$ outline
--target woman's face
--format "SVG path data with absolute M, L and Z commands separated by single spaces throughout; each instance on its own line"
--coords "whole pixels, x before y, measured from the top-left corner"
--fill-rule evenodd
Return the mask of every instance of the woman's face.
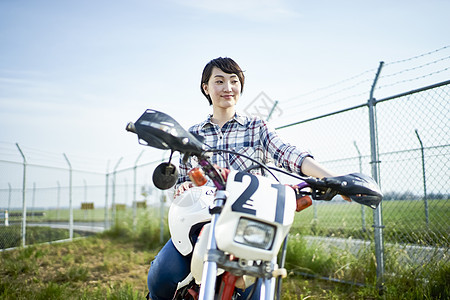
M 212 103 L 214 107 L 226 109 L 235 106 L 240 97 L 241 91 L 241 84 L 239 79 L 236 74 L 231 74 L 223 72 L 220 68 L 214 67 L 210 78 L 207 84 L 203 84 L 203 88 L 206 94 L 210 96 Z

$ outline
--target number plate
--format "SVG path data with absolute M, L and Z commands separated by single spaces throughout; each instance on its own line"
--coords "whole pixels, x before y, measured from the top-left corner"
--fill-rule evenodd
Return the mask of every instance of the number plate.
M 226 206 L 231 206 L 231 211 L 255 216 L 256 218 L 285 225 L 293 222 L 295 207 L 295 194 L 291 188 L 273 181 L 268 178 L 241 172 L 231 172 L 228 177 L 226 189 L 229 194 L 227 201 Z

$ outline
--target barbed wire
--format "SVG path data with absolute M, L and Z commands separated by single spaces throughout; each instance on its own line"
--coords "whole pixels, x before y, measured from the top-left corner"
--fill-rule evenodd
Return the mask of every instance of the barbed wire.
M 429 73 L 424 75 L 413 78 L 401 80 L 391 84 L 383 85 L 376 88 L 378 89 L 382 89 L 388 87 L 394 86 L 400 84 L 408 82 L 410 82 L 428 77 L 444 72 L 450 69 L 450 67 L 447 67 L 447 68 Z
M 367 94 L 369 92 L 365 91 L 360 93 L 347 96 L 334 100 L 336 101 L 328 102 L 318 105 L 314 105 L 313 107 L 305 109 L 302 109 L 302 113 L 305 113 L 319 109 L 327 106 L 336 104 L 345 100 L 348 100 L 353 98 L 360 97 Z M 293 112 L 284 116 L 287 117 L 292 116 L 297 114 L 297 112 Z
M 392 62 L 386 63 L 385 62 L 385 67 L 386 65 L 390 65 L 402 63 L 410 61 L 427 56 L 444 50 L 448 48 L 450 48 L 450 45 L 448 45 L 441 48 L 437 49 L 436 49 L 432 51 L 419 55 L 405 59 Z
M 321 108 L 325 106 L 337 104 L 369 93 L 370 87 L 366 90 L 362 92 L 356 93 L 330 101 L 324 102 L 324 100 L 343 93 L 354 90 L 361 86 L 362 84 L 373 81 L 373 78 L 368 78 L 357 82 L 341 89 L 316 97 L 306 97 L 326 91 L 334 87 L 339 86 L 345 83 L 349 83 L 365 75 L 371 74 L 375 75 L 376 69 L 370 69 L 356 75 L 337 82 L 288 99 L 280 103 L 282 106 L 289 105 L 289 112 L 301 106 L 303 107 L 308 104 L 315 104 L 312 108 L 306 110 L 302 108 L 302 112 L 306 112 L 312 110 Z M 415 66 L 393 73 L 380 76 L 380 79 L 394 78 L 410 72 L 426 68 L 432 65 L 436 65 L 450 59 L 450 56 L 446 56 L 417 66 Z M 415 78 L 402 79 L 392 83 L 377 86 L 375 90 L 379 90 L 398 85 L 403 83 L 415 81 L 436 75 L 446 71 L 450 68 L 448 67 L 439 70 L 435 70 L 426 74 L 414 77 Z M 450 48 L 450 45 L 431 51 L 405 59 L 387 63 L 383 66 L 390 66 L 412 61 L 438 53 Z M 305 98 L 305 101 L 292 105 L 289 103 L 300 98 Z M 291 116 L 297 112 L 292 112 Z M 306 104 L 306 99 L 308 103 Z
M 395 73 L 383 75 L 379 78 L 386 78 L 401 75 L 401 74 L 416 70 L 432 65 L 445 60 L 450 59 L 450 56 L 448 56 L 443 58 L 424 64 L 411 68 L 405 69 Z
M 17 150 L 17 149 L 18 148 L 14 149 L 11 147 L 6 147 L 0 146 L 0 156 L 7 155 L 16 155 L 16 154 L 20 156 L 20 155 Z
M 331 97 L 342 93 L 346 91 L 352 90 L 361 85 L 365 83 L 373 81 L 371 79 L 367 79 L 362 81 L 361 81 L 353 85 L 336 91 L 320 97 L 318 98 L 313 98 L 310 103 L 316 103 Z M 367 89 L 366 91 L 344 97 L 341 98 L 332 102 L 327 102 L 325 105 L 332 104 L 345 100 L 366 94 L 368 94 L 368 93 Z M 305 104 L 303 103 L 298 103 L 300 104 L 289 106 L 292 108 L 294 108 Z M 315 107 L 319 107 L 324 106 L 322 105 L 318 105 Z
M 377 70 L 373 68 L 335 83 L 311 91 L 288 99 L 280 103 L 284 106 L 297 99 L 323 92 L 344 84 L 350 84 L 342 88 L 314 98 L 314 97 L 308 99 L 308 103 L 296 103 L 289 106 L 290 115 L 296 114 L 295 109 L 302 106 L 302 112 L 307 112 L 324 107 L 329 105 L 333 105 L 368 94 L 370 87 L 361 92 L 356 92 L 350 95 L 338 98 L 334 98 L 329 101 L 323 101 L 333 97 L 356 89 L 366 83 L 372 82 L 374 78 L 368 78 L 352 83 L 357 79 L 374 73 Z M 34 161 L 44 162 L 50 162 L 54 164 L 66 164 L 63 154 L 25 146 L 21 146 L 27 159 Z M 450 55 L 438 59 L 398 71 L 390 74 L 382 75 L 379 79 L 393 78 L 440 63 L 450 59 Z M 378 86 L 377 90 L 398 85 L 404 83 L 418 80 L 448 71 L 450 67 L 432 71 L 426 74 L 410 78 L 403 79 L 387 84 Z M 0 153 L 1 157 L 14 156 L 19 160 L 22 159 L 19 152 L 16 148 L 16 144 L 2 141 L 0 141 Z M 100 162 L 99 159 L 68 154 L 68 158 L 78 163 L 83 162 L 84 165 L 95 165 L 104 167 L 106 159 Z M 423 54 L 385 64 L 385 66 L 390 66 L 412 61 L 438 53 L 450 48 L 449 45 Z M 124 157 L 124 159 L 134 160 L 137 154 Z M 306 104 L 311 107 L 305 109 Z
M 375 72 L 377 70 L 375 69 L 369 69 L 359 74 L 340 81 L 324 87 L 318 88 L 309 92 L 290 98 L 285 101 L 286 104 L 292 101 L 302 97 L 308 96 L 312 94 L 320 92 L 331 88 L 353 80 L 363 76 L 369 73 Z M 369 80 L 364 80 L 348 88 L 349 89 L 359 85 L 364 82 L 365 82 Z

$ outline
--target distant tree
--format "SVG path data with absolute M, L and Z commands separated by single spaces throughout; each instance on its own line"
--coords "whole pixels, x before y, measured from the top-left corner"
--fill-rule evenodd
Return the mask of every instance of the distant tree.
M 421 196 L 417 195 L 410 191 L 401 192 L 389 191 L 391 192 L 387 192 L 383 193 L 383 201 L 396 200 L 417 200 L 422 198 Z
M 450 198 L 450 194 L 444 194 L 439 192 L 437 193 L 429 193 L 427 196 L 428 199 L 447 200 L 449 200 Z
M 383 201 L 398 200 L 420 200 L 424 198 L 423 194 L 416 194 L 410 191 L 400 192 L 391 191 L 383 193 Z M 450 198 L 450 194 L 446 194 L 438 192 L 436 193 L 427 193 L 427 199 L 445 200 L 449 200 Z

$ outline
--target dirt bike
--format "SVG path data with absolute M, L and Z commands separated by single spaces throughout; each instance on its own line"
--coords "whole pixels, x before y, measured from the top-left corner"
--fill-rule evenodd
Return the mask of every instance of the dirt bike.
M 377 184 L 371 177 L 358 173 L 320 179 L 296 175 L 275 167 L 268 166 L 238 153 L 255 164 L 244 171 L 227 170 L 212 164 L 210 158 L 212 153 L 225 152 L 225 150 L 210 148 L 202 142 L 202 138 L 187 131 L 171 117 L 164 113 L 149 109 L 136 122 L 127 124 L 127 130 L 136 133 L 141 144 L 156 148 L 180 153 L 186 163 L 190 157 L 197 157 L 198 166 L 189 171 L 189 177 L 196 187 L 189 189 L 172 202 L 169 212 L 169 225 L 172 241 L 179 252 L 184 256 L 192 253 L 191 273 L 184 281 L 179 283 L 174 299 L 235 299 L 238 295 L 236 286 L 244 289 L 251 285 L 253 286 L 248 298 L 259 288 L 260 299 L 279 299 L 281 295 L 281 281 L 287 274 L 284 263 L 288 233 L 293 222 L 295 213 L 311 205 L 312 199 L 329 201 L 337 194 L 347 195 L 353 201 L 375 209 L 382 200 L 382 194 Z M 163 163 L 154 170 L 153 179 L 155 186 L 161 189 L 168 189 L 174 185 L 178 177 L 177 169 L 171 162 L 172 154 L 168 163 Z M 299 183 L 295 185 L 282 184 L 273 172 L 280 172 L 298 179 Z M 250 171 L 256 167 L 269 176 L 255 175 Z M 202 229 L 194 244 L 193 233 Z

